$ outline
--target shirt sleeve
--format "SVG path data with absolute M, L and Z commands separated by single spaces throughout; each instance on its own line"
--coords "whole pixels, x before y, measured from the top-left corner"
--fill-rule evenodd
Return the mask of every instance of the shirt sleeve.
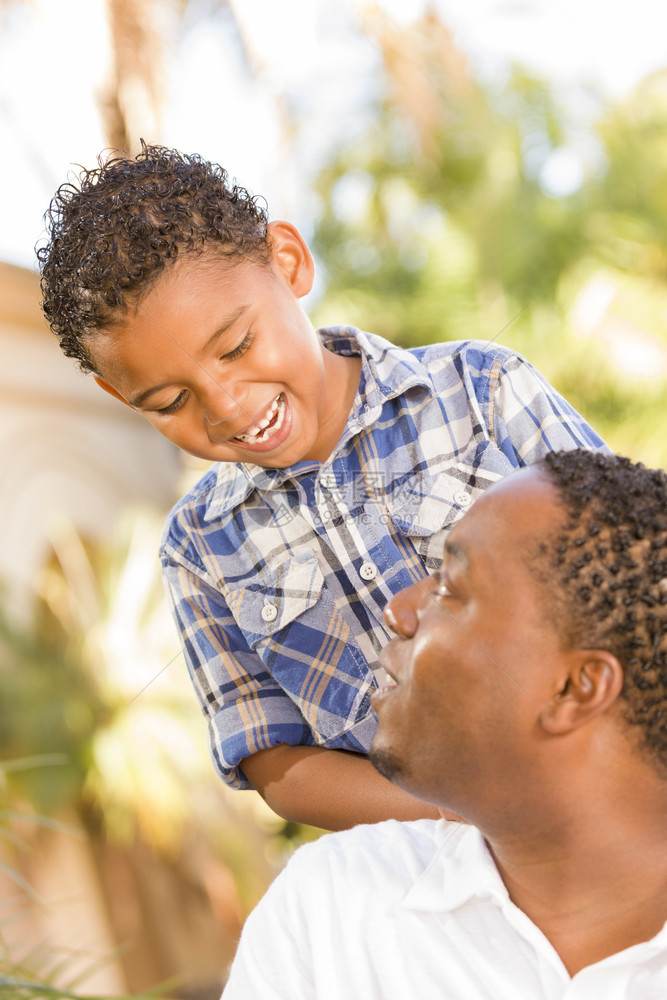
M 221 594 L 195 571 L 194 567 L 182 565 L 162 550 L 162 566 L 167 595 L 180 636 L 189 673 L 201 706 L 208 721 L 210 752 L 217 771 L 225 782 L 235 788 L 252 788 L 238 765 L 244 758 L 256 752 L 282 743 L 290 745 L 313 744 L 312 736 L 299 709 L 267 671 L 260 658 L 249 646 Z
M 581 448 L 609 453 L 610 449 L 577 411 L 557 392 L 537 370 L 519 355 L 497 356 L 492 369 L 489 390 L 489 430 L 498 448 L 509 458 L 513 465 L 527 465 L 539 461 L 549 452 Z

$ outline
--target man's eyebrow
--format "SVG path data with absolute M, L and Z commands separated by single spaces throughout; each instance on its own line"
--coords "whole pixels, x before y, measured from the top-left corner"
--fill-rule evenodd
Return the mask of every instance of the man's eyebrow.
M 232 313 L 225 317 L 220 324 L 202 347 L 202 353 L 205 353 L 217 340 L 224 333 L 237 322 L 244 313 L 250 308 L 249 303 L 240 307 Z M 154 393 L 168 387 L 172 383 L 164 383 L 159 385 L 151 387 L 141 392 L 128 400 L 129 405 L 135 408 L 140 408 L 145 401 Z M 188 353 L 183 349 L 186 354 Z
M 451 540 L 449 537 L 445 540 L 444 551 L 447 556 L 455 560 L 464 566 L 466 566 L 468 562 L 468 557 L 465 548 L 454 540 Z

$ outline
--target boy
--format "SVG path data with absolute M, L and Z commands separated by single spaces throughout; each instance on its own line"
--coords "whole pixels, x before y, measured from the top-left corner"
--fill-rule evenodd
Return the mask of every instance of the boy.
M 100 387 L 136 410 L 180 448 L 215 463 L 167 519 L 161 550 L 164 575 L 193 681 L 208 722 L 213 761 L 224 780 L 236 788 L 255 786 L 276 812 L 288 819 L 332 829 L 388 818 L 411 819 L 436 813 L 378 775 L 366 757 L 376 726 L 369 696 L 386 678 L 376 659 L 388 636 L 381 614 L 391 596 L 438 568 L 446 531 L 484 489 L 512 470 L 557 449 L 605 447 L 583 420 L 522 358 L 498 346 L 463 341 L 406 351 L 351 327 L 314 331 L 299 302 L 313 284 L 313 258 L 298 231 L 286 222 L 268 222 L 265 210 L 243 189 L 230 185 L 221 167 L 161 147 L 144 145 L 138 157 L 111 159 L 59 189 L 49 212 L 50 242 L 39 250 L 45 314 L 67 355 L 93 374 Z

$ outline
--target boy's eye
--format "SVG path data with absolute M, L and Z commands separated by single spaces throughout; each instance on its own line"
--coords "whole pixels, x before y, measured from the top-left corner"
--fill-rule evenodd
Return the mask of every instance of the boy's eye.
M 238 359 L 247 351 L 251 344 L 254 337 L 252 333 L 248 332 L 241 343 L 233 350 L 222 356 L 222 360 L 228 361 Z
M 187 396 L 187 390 L 183 389 L 172 403 L 165 407 L 159 408 L 154 411 L 160 414 L 167 415 L 174 413 L 181 408 L 184 403 Z

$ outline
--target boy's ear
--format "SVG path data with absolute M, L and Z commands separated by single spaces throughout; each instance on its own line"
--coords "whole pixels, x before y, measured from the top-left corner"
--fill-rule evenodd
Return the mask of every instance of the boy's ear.
M 307 294 L 312 288 L 314 277 L 314 264 L 312 255 L 305 241 L 297 229 L 289 223 L 281 221 L 272 221 L 267 228 L 267 239 L 271 252 L 271 261 L 279 270 L 296 297 L 301 297 Z
M 559 689 L 540 711 L 538 718 L 542 730 L 551 735 L 562 735 L 579 728 L 607 710 L 617 698 L 623 687 L 623 669 L 618 659 L 606 650 L 576 650 L 570 655 L 568 672 Z
M 94 380 L 98 385 L 102 389 L 126 405 L 132 408 L 130 404 L 116 389 L 103 379 L 95 374 L 94 376 Z

